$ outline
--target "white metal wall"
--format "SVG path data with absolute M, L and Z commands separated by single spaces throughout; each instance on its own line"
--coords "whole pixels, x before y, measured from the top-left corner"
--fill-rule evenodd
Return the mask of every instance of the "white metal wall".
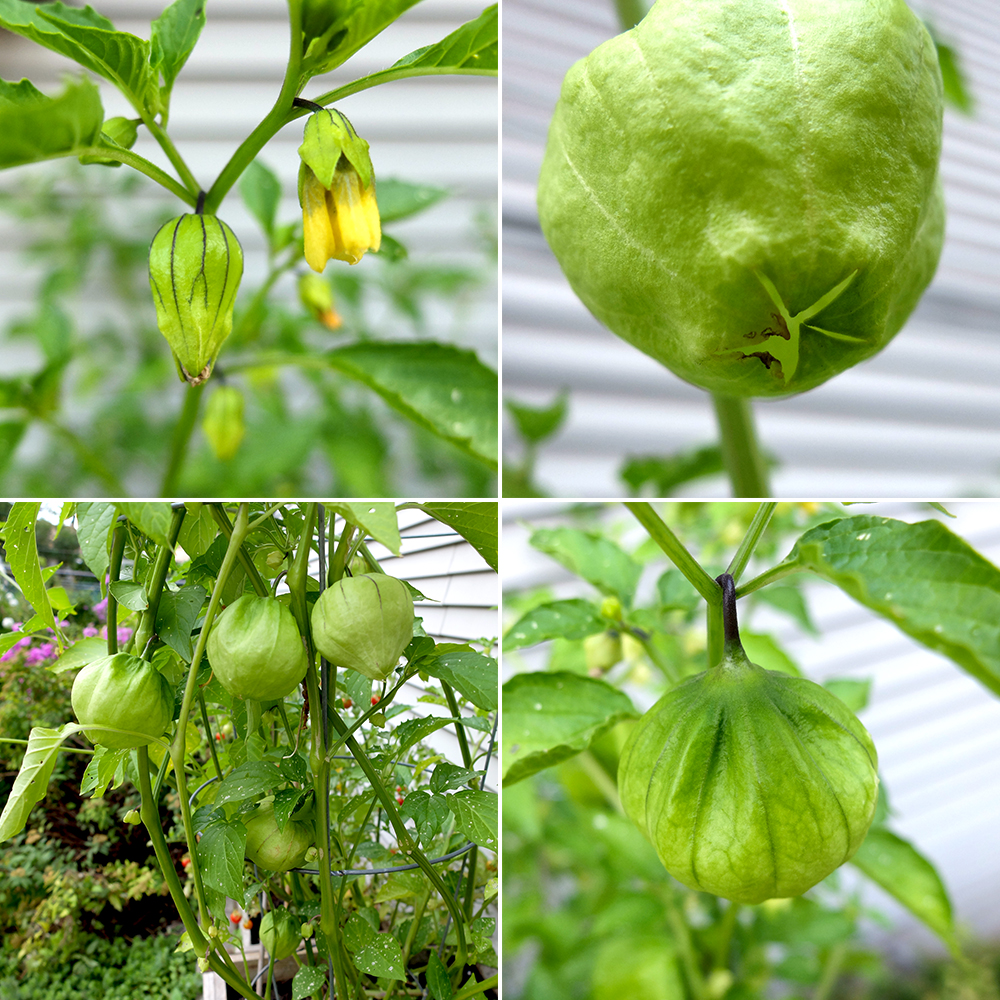
M 957 923 L 984 939 L 1000 937 L 1000 911 L 995 904 L 1000 888 L 1000 855 L 996 831 L 1000 825 L 1000 699 L 946 658 L 924 648 L 832 586 L 817 582 L 807 586 L 808 605 L 821 636 L 814 639 L 763 605 L 753 610 L 753 628 L 772 631 L 807 676 L 818 681 L 835 677 L 873 680 L 869 705 L 860 716 L 877 746 L 880 770 L 893 811 L 892 828 L 917 846 L 938 868 L 952 897 Z M 503 501 L 503 571 L 505 592 L 536 586 L 551 586 L 560 598 L 593 594 L 592 589 L 527 544 L 531 529 L 565 522 L 566 503 Z M 1000 502 L 947 503 L 956 520 L 945 519 L 948 527 L 996 564 L 1000 564 Z M 873 904 L 899 921 L 890 934 L 874 931 L 891 948 L 905 954 L 916 948 L 940 951 L 940 944 L 878 888 L 869 887 Z M 917 521 L 940 516 L 921 504 L 879 503 L 848 511 Z M 624 507 L 613 505 L 607 517 L 627 526 L 624 545 L 640 543 L 644 533 Z M 544 669 L 546 652 L 540 647 L 517 654 L 519 669 Z M 515 668 L 513 662 L 504 662 L 505 679 Z
M 495 218 L 497 207 L 497 81 L 492 77 L 442 77 L 393 82 L 350 97 L 337 104 L 370 143 L 376 175 L 447 187 L 454 195 L 413 219 L 390 225 L 389 230 L 406 243 L 413 258 L 489 268 L 477 235 L 475 218 L 482 213 Z M 198 179 L 207 187 L 238 146 L 271 107 L 281 85 L 288 46 L 287 6 L 282 0 L 208 0 L 202 37 L 174 87 L 169 132 Z M 435 42 L 482 11 L 488 0 L 422 0 L 342 67 L 307 84 L 302 96 L 311 98 L 362 75 L 384 68 L 413 49 Z M 0 215 L 0 326 L 31 308 L 37 272 L 23 263 L 23 229 L 7 215 Z M 9 81 L 26 76 L 44 93 L 57 94 L 64 74 L 81 71 L 75 63 L 18 37 L 0 31 L 0 76 Z M 437 335 L 475 349 L 492 368 L 497 366 L 497 288 L 489 279 L 473 300 L 461 330 L 434 330 Z M 282 129 L 260 156 L 280 177 L 285 193 L 278 220 L 291 221 L 300 213 L 295 190 L 303 123 L 302 119 Z M 240 236 L 246 256 L 245 288 L 262 279 L 265 266 L 263 240 L 234 187 L 219 212 Z M 95 0 L 92 6 L 124 30 L 148 38 L 149 24 L 167 5 L 167 0 Z M 34 366 L 38 356 L 30 344 L 6 342 L 0 332 L 0 351 L 6 371 Z M 106 114 L 135 116 L 127 101 L 109 84 L 98 80 Z M 141 129 L 135 150 L 172 173 L 160 147 Z M 45 169 L 31 164 L 0 173 L 0 190 L 7 190 L 20 172 Z M 144 200 L 158 198 L 168 205 L 177 201 L 150 183 Z M 85 305 L 99 312 L 103 304 L 96 288 Z M 293 295 L 293 278 L 278 284 L 281 293 Z M 368 258 L 357 267 L 379 266 Z
M 1000 23 L 996 0 L 923 0 L 922 6 L 940 35 L 957 45 L 978 103 L 974 119 L 947 110 L 942 170 L 948 209 L 948 237 L 937 277 L 908 325 L 880 355 L 798 398 L 755 403 L 760 438 L 781 463 L 771 482 L 775 496 L 850 494 L 865 496 L 993 496 L 1000 491 L 1000 62 Z M 619 31 L 612 0 L 506 0 L 503 27 L 503 257 L 504 395 L 533 404 L 548 403 L 563 386 L 572 389 L 569 420 L 557 439 L 543 447 L 538 479 L 555 496 L 617 496 L 626 489 L 616 474 L 626 454 L 667 454 L 714 441 L 718 436 L 709 398 L 600 326 L 571 292 L 538 227 L 534 194 L 548 123 L 568 66 Z M 680 496 L 728 496 L 728 483 L 721 477 L 680 490 Z

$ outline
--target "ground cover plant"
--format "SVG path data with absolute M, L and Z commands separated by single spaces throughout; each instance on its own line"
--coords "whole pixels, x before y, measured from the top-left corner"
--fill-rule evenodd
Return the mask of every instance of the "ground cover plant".
M 107 592 L 107 632 L 68 642 L 66 628 L 77 609 L 51 580 L 56 566 L 41 569 L 34 530 L 40 504 L 14 503 L 2 531 L 7 557 L 31 615 L 0 641 L 5 652 L 26 650 L 40 638 L 60 653 L 49 671 L 69 685 L 75 722 L 48 716 L 24 738 L 1 734 L 7 752 L 24 751 L 0 819 L 0 840 L 22 844 L 34 810 L 73 786 L 50 784 L 66 757 L 86 761 L 78 788 L 86 803 L 101 803 L 107 822 L 153 844 L 146 887 L 165 898 L 183 928 L 179 949 L 197 971 L 211 969 L 242 997 L 424 994 L 447 1000 L 496 996 L 493 901 L 496 894 L 497 798 L 483 787 L 495 737 L 498 691 L 491 635 L 475 643 L 434 643 L 414 615 L 415 589 L 382 573 L 367 544 L 373 539 L 395 553 L 400 545 L 396 506 L 386 501 L 356 505 L 343 501 L 329 504 L 67 504 L 61 516 L 75 516 L 83 558 Z M 465 537 L 493 568 L 497 562 L 497 504 L 453 503 L 416 505 Z M 241 929 L 253 925 L 269 957 L 259 970 L 243 962 Z M 448 761 L 424 741 L 446 725 L 456 730 L 461 762 Z M 419 704 L 403 704 L 403 686 L 419 675 L 425 688 Z M 276 978 L 280 961 L 293 962 L 291 983 Z M 61 883 L 47 905 L 63 907 L 67 887 Z M 76 961 L 85 961 L 68 940 L 65 951 Z
M 556 600 L 549 588 L 509 593 L 503 651 L 509 680 L 503 685 L 504 949 L 510 995 L 533 1000 L 638 995 L 655 1000 L 774 997 L 810 998 L 939 995 L 900 975 L 862 938 L 860 927 L 885 921 L 861 892 L 865 879 L 878 885 L 937 935 L 952 957 L 936 974 L 941 995 L 997 996 L 996 957 L 976 958 L 955 923 L 946 887 L 929 859 L 893 829 L 892 793 L 878 777 L 878 750 L 863 724 L 870 682 L 857 678 L 811 682 L 772 635 L 754 627 L 754 609 L 764 605 L 816 633 L 801 585 L 805 572 L 819 577 L 892 622 L 916 641 L 949 657 L 994 694 L 1000 693 L 997 647 L 1000 571 L 937 519 L 911 523 L 860 513 L 843 505 L 671 503 L 662 514 L 648 503 L 629 502 L 620 511 L 645 531 L 642 540 L 623 542 L 623 518 L 609 518 L 604 505 L 582 505 L 559 526 L 536 528 L 529 542 L 580 580 L 579 595 Z M 549 642 L 545 669 L 518 670 L 520 653 Z
M 442 189 L 377 175 L 378 157 L 338 105 L 353 93 L 427 74 L 492 75 L 497 74 L 497 6 L 384 69 L 309 98 L 302 96 L 312 78 L 338 68 L 417 1 L 393 0 L 346 6 L 319 0 L 289 0 L 290 47 L 284 80 L 273 107 L 242 142 L 212 182 L 196 178 L 170 133 L 170 94 L 206 23 L 202 0 L 176 0 L 151 23 L 148 40 L 121 30 L 92 8 L 1 0 L 0 26 L 77 61 L 86 73 L 68 80 L 62 95 L 45 96 L 29 81 L 0 81 L 0 168 L 64 158 L 84 164 L 81 173 L 26 172 L 4 205 L 36 230 L 31 247 L 46 265 L 35 315 L 17 318 L 9 336 L 31 339 L 41 358 L 34 370 L 5 372 L 0 384 L 0 469 L 23 496 L 61 491 L 47 476 L 54 467 L 66 495 L 238 495 L 246 478 L 246 493 L 393 495 L 392 481 L 438 479 L 443 495 L 494 496 L 493 475 L 497 467 L 497 374 L 471 350 L 459 346 L 468 291 L 496 274 L 489 220 L 482 222 L 483 265 L 477 269 L 408 259 L 406 246 L 392 236 L 393 222 L 420 213 L 449 194 Z M 278 218 L 281 184 L 259 155 L 281 127 L 304 117 L 299 176 L 300 221 Z M 240 235 L 225 222 L 224 198 L 236 187 L 265 237 L 268 271 L 258 288 L 240 291 L 243 263 Z M 171 214 L 144 218 L 133 208 L 142 177 L 179 199 Z M 83 287 L 109 294 L 122 307 L 94 330 L 76 301 Z M 135 116 L 105 119 L 98 90 L 88 73 L 99 75 L 123 92 Z M 166 171 L 132 150 L 140 129 L 156 140 L 171 164 Z M 459 330 L 428 329 L 427 306 L 442 303 Z M 288 289 L 275 289 L 290 274 L 296 281 L 301 306 L 290 309 Z M 378 264 L 344 276 L 367 252 L 378 256 Z

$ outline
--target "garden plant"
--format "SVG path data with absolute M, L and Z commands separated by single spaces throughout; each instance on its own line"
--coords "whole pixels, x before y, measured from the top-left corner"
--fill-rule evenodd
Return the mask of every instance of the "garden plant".
M 647 502 L 623 504 L 645 530 L 645 540 L 625 547 L 622 529 L 600 504 L 566 517 L 569 525 L 534 529 L 529 542 L 595 590 L 594 596 L 556 599 L 548 588 L 508 594 L 503 697 L 504 871 L 504 947 L 512 996 L 531 1000 L 636 995 L 648 1000 L 853 997 L 996 996 L 999 969 L 985 967 L 956 927 L 947 890 L 930 860 L 893 830 L 890 790 L 879 780 L 877 747 L 856 714 L 865 709 L 870 682 L 854 678 L 815 683 L 805 677 L 775 637 L 747 626 L 761 604 L 817 635 L 801 585 L 805 572 L 836 586 L 1000 695 L 997 643 L 1000 613 L 1000 571 L 938 519 L 913 523 L 852 512 L 840 505 L 689 503 L 669 504 L 664 518 Z M 920 994 L 864 943 L 858 929 L 862 921 L 885 922 L 862 894 L 865 879 L 876 883 L 937 936 L 953 957 L 942 973 L 953 992 Z M 519 651 L 550 642 L 546 669 L 518 670 Z
M 472 352 L 427 333 L 426 297 L 444 298 L 460 314 L 463 292 L 489 276 L 446 265 L 408 261 L 406 247 L 381 227 L 421 212 L 449 194 L 442 189 L 377 175 L 379 157 L 339 105 L 355 93 L 403 79 L 448 74 L 497 75 L 497 6 L 383 69 L 306 98 L 309 81 L 342 65 L 417 2 L 409 0 L 338 4 L 323 0 L 288 0 L 290 46 L 282 85 L 272 107 L 211 181 L 196 177 L 169 131 L 172 90 L 206 23 L 203 0 L 175 0 L 150 25 L 149 40 L 123 31 L 91 8 L 0 0 L 0 26 L 77 62 L 121 90 L 134 115 L 105 119 L 98 87 L 87 74 L 69 79 L 60 95 L 45 96 L 29 81 L 0 81 L 0 168 L 63 158 L 80 161 L 84 174 L 28 176 L 7 200 L 9 210 L 62 223 L 62 236 L 48 234 L 33 247 L 52 263 L 39 291 L 38 315 L 18 321 L 14 334 L 34 338 L 43 362 L 37 370 L 0 379 L 0 472 L 9 464 L 30 479 L 33 462 L 13 455 L 32 428 L 47 445 L 41 467 L 73 461 L 73 495 L 218 495 L 227 465 L 239 451 L 285 456 L 261 493 L 274 491 L 274 483 L 305 475 L 320 450 L 346 495 L 392 495 L 386 480 L 402 477 L 387 457 L 393 412 L 416 441 L 427 472 L 451 480 L 443 494 L 492 496 L 497 459 L 497 375 Z M 281 128 L 304 118 L 298 182 L 301 222 L 278 219 L 281 184 L 259 155 Z M 259 287 L 240 295 L 243 262 L 240 235 L 226 222 L 224 200 L 236 185 L 265 239 L 268 271 Z M 84 283 L 108 280 L 126 308 L 130 329 L 94 332 L 70 300 Z M 112 177 L 123 164 L 179 200 L 170 216 L 130 217 L 121 204 L 135 202 L 139 186 Z M 90 429 L 62 411 L 64 393 L 82 394 L 94 416 Z M 403 334 L 390 315 L 372 321 L 365 299 L 386 301 L 417 329 Z M 162 168 L 132 149 L 141 130 L 158 143 L 170 166 Z M 211 478 L 193 462 L 199 421 L 208 454 L 221 466 Z M 276 286 L 287 274 L 295 277 L 302 311 L 289 315 L 287 289 L 276 295 Z M 129 455 L 127 474 L 107 459 L 101 437 Z M 360 262 L 368 252 L 380 259 L 360 277 L 332 273 Z M 305 392 L 315 403 L 312 415 L 295 414 L 292 398 Z M 172 369 L 185 385 L 169 392 Z M 66 179 L 79 190 L 75 199 L 67 196 Z
M 666 495 L 676 482 L 727 470 L 735 497 L 768 497 L 767 463 L 754 432 L 750 400 L 806 392 L 880 351 L 904 325 L 934 274 L 943 244 L 945 212 L 939 170 L 945 85 L 936 44 L 928 28 L 902 0 L 740 0 L 620 0 L 616 4 L 623 31 L 569 68 L 552 118 L 538 183 L 538 211 L 542 231 L 574 292 L 603 325 L 712 397 L 720 431 L 720 444 L 643 470 L 627 466 L 621 475 L 630 484 L 669 480 L 654 495 Z M 517 431 L 527 444 L 520 468 L 511 471 L 530 487 L 532 450 L 563 419 L 565 399 L 535 413 L 515 403 L 509 407 Z
M 19 772 L 0 815 L 0 843 L 20 836 L 65 757 L 88 757 L 79 792 L 90 802 L 124 790 L 135 804 L 115 817 L 124 830 L 142 824 L 155 854 L 154 890 L 166 889 L 184 929 L 179 948 L 200 971 L 212 970 L 242 997 L 427 996 L 442 1000 L 495 997 L 492 901 L 496 895 L 497 796 L 484 788 L 495 739 L 498 690 L 491 635 L 471 643 L 433 642 L 413 612 L 419 590 L 383 572 L 368 545 L 373 540 L 398 555 L 401 541 L 393 502 L 315 504 L 67 503 L 61 517 L 75 517 L 82 555 L 98 580 L 107 582 L 107 636 L 89 634 L 69 644 L 65 631 L 76 610 L 61 587 L 46 586 L 57 567 L 41 568 L 34 533 L 39 503 L 14 503 L 3 529 L 4 546 L 17 584 L 34 613 L 15 631 L 0 636 L 0 649 L 17 650 L 41 637 L 60 652 L 48 674 L 72 683 L 72 721 L 33 727 L 28 736 L 0 734 L 5 746 L 24 748 Z M 465 537 L 493 568 L 497 561 L 497 509 L 494 503 L 399 504 L 419 508 Z M 255 926 L 268 957 L 260 969 L 244 960 L 241 927 Z M 444 726 L 454 728 L 462 761 L 451 762 L 425 741 Z M 441 706 L 437 714 L 405 701 L 404 686 L 420 677 L 423 703 Z M 275 965 L 293 960 L 291 984 L 279 986 Z

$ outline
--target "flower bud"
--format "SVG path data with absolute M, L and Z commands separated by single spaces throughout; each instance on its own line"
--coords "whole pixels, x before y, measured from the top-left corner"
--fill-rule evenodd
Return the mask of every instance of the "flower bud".
M 159 329 L 170 344 L 182 377 L 195 387 L 208 379 L 222 344 L 231 332 L 233 308 L 243 269 L 242 249 L 231 228 L 214 215 L 184 214 L 167 223 L 155 234 L 150 248 L 149 273 Z
M 334 258 L 357 264 L 368 250 L 378 251 L 381 243 L 380 221 L 375 195 L 375 180 L 366 140 L 359 137 L 348 120 L 339 111 L 323 109 L 310 116 L 306 123 L 303 144 L 298 150 L 302 161 L 299 176 L 299 199 L 303 210 L 305 259 L 312 269 L 320 273 L 329 259 Z
M 137 138 L 137 120 L 118 116 L 107 119 L 102 126 L 101 143 L 106 145 L 109 138 L 113 144 L 128 149 L 132 148 Z M 81 164 L 100 164 L 115 167 L 121 167 L 121 161 L 93 155 L 84 155 L 79 157 Z
M 210 396 L 202 426 L 206 437 L 217 458 L 221 461 L 231 459 L 236 453 L 245 434 L 245 427 L 243 418 L 244 406 L 244 398 L 239 389 L 231 386 L 220 386 Z
M 331 330 L 336 330 L 344 324 L 334 307 L 333 291 L 329 283 L 314 273 L 305 273 L 298 279 L 298 290 L 300 301 L 303 305 L 315 319 Z

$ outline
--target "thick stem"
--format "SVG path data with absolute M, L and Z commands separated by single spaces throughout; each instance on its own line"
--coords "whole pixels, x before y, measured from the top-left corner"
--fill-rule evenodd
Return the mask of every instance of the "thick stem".
M 148 603 L 135 634 L 135 644 L 136 654 L 141 657 L 149 640 L 155 632 L 155 622 L 162 591 L 173 555 L 180 529 L 186 513 L 186 508 L 182 505 L 174 509 L 167 535 L 167 545 L 159 547 L 146 590 Z
M 770 494 L 766 465 L 757 443 L 751 402 L 747 399 L 713 394 L 713 401 L 719 426 L 724 463 L 731 482 L 733 496 L 740 498 L 767 498 Z
M 172 435 L 170 455 L 160 488 L 160 495 L 168 498 L 174 495 L 177 481 L 186 458 L 186 452 L 196 421 L 201 399 L 205 388 L 205 383 L 194 387 L 185 387 L 183 405 Z
M 722 591 L 722 612 L 725 644 L 727 649 L 731 646 L 740 646 L 740 642 L 736 606 L 736 592 L 735 583 L 731 574 L 723 573 L 716 579 Z

